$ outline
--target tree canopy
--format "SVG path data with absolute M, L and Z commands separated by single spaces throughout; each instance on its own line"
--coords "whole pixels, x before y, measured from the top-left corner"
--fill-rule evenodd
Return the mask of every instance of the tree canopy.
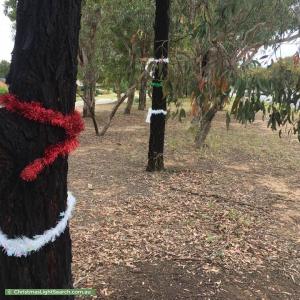
M 232 92 L 241 95 L 245 82 L 245 78 L 249 78 L 249 69 L 259 65 L 257 54 L 261 49 L 271 47 L 275 50 L 284 42 L 292 41 L 300 37 L 299 28 L 299 16 L 300 6 L 298 0 L 214 0 L 210 1 L 204 0 L 174 0 L 171 4 L 170 64 L 169 75 L 164 84 L 164 90 L 169 102 L 175 102 L 178 108 L 176 114 L 185 115 L 181 108 L 179 98 L 192 96 L 196 98 L 200 111 L 198 126 L 198 143 L 204 140 L 209 130 L 209 124 L 218 110 L 223 108 L 231 99 Z M 81 49 L 88 59 L 88 64 L 81 64 L 80 75 L 81 80 L 88 74 L 92 75 L 94 83 L 98 81 L 104 88 L 112 88 L 119 93 L 124 92 L 138 79 L 147 59 L 151 57 L 153 36 L 154 1 L 150 0 L 145 1 L 137 0 L 126 1 L 116 0 L 85 0 L 82 12 Z M 258 105 L 258 98 L 252 96 L 247 100 L 243 96 L 236 99 L 233 114 L 244 123 L 241 110 L 246 107 L 249 112 L 243 114 L 247 120 L 252 120 L 259 107 L 263 110 L 263 105 Z M 15 6 L 16 0 L 7 0 L 5 10 L 12 21 L 15 17 Z M 294 92 L 285 94 L 286 103 L 292 103 L 297 95 L 298 87 L 296 84 Z M 287 118 L 286 111 L 278 110 L 275 115 L 281 114 L 282 119 Z M 292 119 L 293 109 L 289 110 L 288 119 Z M 272 97 L 276 108 L 278 103 L 276 97 Z M 252 94 L 259 96 L 258 92 L 252 90 Z M 244 102 L 253 104 L 244 106 Z M 272 123 L 272 128 L 278 127 Z M 278 126 L 283 122 L 277 122 Z
M 209 130 L 209 125 L 217 111 L 225 106 L 230 99 L 230 92 L 239 88 L 240 78 L 244 76 L 243 72 L 249 69 L 256 61 L 256 55 L 261 48 L 273 47 L 275 50 L 281 43 L 299 38 L 299 1 L 292 0 L 272 1 L 262 1 L 258 0 L 242 1 L 231 0 L 223 1 L 218 0 L 208 1 L 174 1 L 172 10 L 173 14 L 173 26 L 171 42 L 171 55 L 172 61 L 168 88 L 175 101 L 185 92 L 188 94 L 195 93 L 200 110 L 199 129 L 196 142 L 202 144 Z
M 10 63 L 4 60 L 3 60 L 1 61 L 0 62 L 0 78 L 5 78 L 9 71 Z

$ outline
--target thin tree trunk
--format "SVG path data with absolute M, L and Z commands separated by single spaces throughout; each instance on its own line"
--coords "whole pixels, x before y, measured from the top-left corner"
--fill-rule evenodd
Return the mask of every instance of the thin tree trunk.
M 190 23 L 193 24 L 195 20 L 196 12 L 196 0 L 191 0 L 190 3 Z
M 132 85 L 121 98 L 118 97 L 118 101 L 117 102 L 113 108 L 109 117 L 108 120 L 107 124 L 105 125 L 100 134 L 100 136 L 104 136 L 111 125 L 111 123 L 115 115 L 119 108 L 129 96 L 132 92 L 136 90 L 136 84 Z M 147 74 L 145 70 L 144 71 L 138 80 L 140 80 L 142 76 L 146 76 Z
M 78 41 L 80 22 L 81 0 L 38 0 L 19 0 L 17 7 L 17 23 L 15 44 L 10 72 L 8 78 L 10 92 L 16 95 L 23 101 L 40 101 L 43 106 L 67 114 L 71 113 L 75 108 Z M 67 158 L 59 158 L 39 176 L 36 181 L 29 183 L 19 178 L 20 171 L 30 162 L 40 156 L 48 145 L 57 143 L 65 139 L 64 130 L 30 121 L 19 116 L 8 112 L 2 108 L 0 114 L 0 228 L 9 238 L 13 238 L 25 235 L 31 237 L 41 234 L 46 230 L 55 226 L 61 212 L 66 210 L 67 190 L 67 179 L 68 163 Z M 71 241 L 68 227 L 62 235 L 39 251 L 25 258 L 8 257 L 4 252 L 0 250 L 0 298 L 4 299 L 4 289 L 28 288 L 32 289 L 51 288 L 59 289 L 64 288 L 72 288 L 71 263 L 72 258 L 71 249 Z M 59 299 L 73 299 L 73 296 L 63 296 Z M 13 299 L 29 299 L 25 297 L 9 297 Z M 42 299 L 54 299 L 46 296 Z M 41 297 L 29 297 L 34 300 Z
M 87 100 L 84 95 L 82 96 L 79 92 L 78 94 L 81 98 L 82 99 L 87 110 L 89 110 L 89 114 L 91 119 L 92 119 L 96 135 L 99 136 L 99 129 L 96 117 L 95 109 L 95 105 L 93 110 L 93 106 L 90 106 L 87 101 Z
M 89 106 L 85 101 L 83 104 L 83 118 L 87 118 L 91 116 L 89 108 Z M 85 95 L 84 97 L 86 97 Z
M 218 111 L 218 109 L 217 105 L 213 107 L 205 114 L 206 115 L 201 116 L 199 122 L 199 126 L 196 134 L 195 141 L 196 147 L 199 148 L 203 147 L 207 137 L 211 128 L 212 122 Z
M 95 117 L 95 93 L 96 83 L 95 83 L 88 85 L 84 85 L 84 100 L 85 98 L 83 109 L 83 117 L 86 118 L 91 118 Z
M 164 151 L 165 127 L 166 117 L 164 114 L 152 114 L 150 128 L 150 135 L 147 171 L 160 171 L 164 169 L 164 159 L 163 155 Z M 155 26 L 154 57 L 158 59 L 168 58 L 169 31 L 170 17 L 169 18 L 170 0 L 156 0 L 156 11 Z M 167 76 L 168 69 L 167 64 L 163 64 L 162 72 L 158 65 L 155 72 L 155 78 L 153 82 L 156 86 L 153 87 L 152 108 L 154 110 L 162 110 L 166 111 L 167 107 L 166 98 L 163 92 L 163 88 L 158 86 Z
M 133 38 L 131 44 L 131 62 L 130 73 L 129 86 L 133 86 L 135 82 L 136 63 L 136 42 L 135 38 Z M 133 89 L 132 91 L 131 89 L 131 93 L 128 97 L 128 100 L 124 113 L 125 114 L 129 115 L 131 112 L 132 107 L 134 102 L 135 94 L 135 89 Z
M 120 100 L 122 96 L 121 95 L 121 89 L 120 82 L 116 82 L 115 85 L 115 91 L 117 95 L 117 101 L 119 101 Z
M 147 76 L 142 76 L 140 82 L 139 99 L 138 111 L 139 110 L 145 110 L 146 106 L 147 88 Z M 145 67 L 143 65 L 142 72 L 144 72 Z
M 141 74 L 145 74 L 140 77 L 139 99 L 139 101 L 138 110 L 142 110 L 142 111 L 146 109 L 147 90 L 147 86 L 148 78 L 147 74 L 145 72 L 146 62 L 142 62 L 141 70 Z M 146 57 L 147 53 L 147 41 L 144 39 L 141 46 L 141 57 L 144 58 Z
M 129 96 L 132 92 L 132 90 L 134 91 L 136 87 L 134 84 L 122 97 L 121 97 L 115 105 L 110 115 L 107 123 L 102 130 L 100 134 L 100 136 L 104 136 L 109 128 L 114 117 L 119 108 L 122 104 Z
M 132 107 L 134 102 L 135 96 L 135 89 L 133 89 L 128 97 L 128 99 L 126 107 L 124 111 L 124 115 L 125 114 L 129 115 L 131 112 Z
M 84 96 L 86 100 L 83 107 L 83 118 L 89 117 L 93 119 L 93 123 L 95 120 L 95 99 L 96 83 L 99 77 L 97 65 L 96 61 L 97 49 L 97 33 L 100 25 L 101 17 L 101 8 L 97 5 L 93 7 L 93 11 L 86 11 L 86 9 L 83 9 L 82 25 L 88 28 L 88 35 L 81 35 L 80 44 L 81 44 L 80 51 L 81 64 L 83 68 L 84 80 L 83 79 L 84 85 L 85 94 Z
M 95 95 L 96 83 L 93 83 L 91 86 L 87 87 L 84 88 L 84 95 L 80 97 L 82 98 L 84 102 L 83 113 L 83 117 L 87 117 L 91 118 L 93 123 L 96 135 L 99 136 L 99 131 L 98 124 L 96 118 L 96 104 Z
M 117 101 L 119 101 L 120 100 L 122 96 L 120 90 L 116 92 L 117 96 Z

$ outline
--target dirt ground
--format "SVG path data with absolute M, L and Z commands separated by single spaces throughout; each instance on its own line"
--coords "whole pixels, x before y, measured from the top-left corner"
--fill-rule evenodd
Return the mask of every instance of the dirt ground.
M 71 231 L 73 243 L 73 273 L 76 288 L 97 288 L 97 299 L 249 299 L 300 299 L 300 145 L 294 138 L 286 137 L 279 139 L 278 133 L 272 133 L 261 120 L 247 127 L 233 123 L 227 133 L 223 112 L 218 115 L 204 150 L 195 150 L 193 143 L 193 134 L 189 120 L 183 123 L 173 120 L 168 120 L 165 156 L 166 172 L 154 174 L 145 172 L 147 154 L 149 125 L 145 123 L 145 113 L 134 110 L 131 116 L 118 115 L 104 138 L 95 138 L 91 122 L 87 119 L 86 130 L 81 139 L 81 146 L 70 159 L 70 189 L 78 199 L 77 209 L 71 222 Z M 102 106 L 98 116 L 99 122 L 104 121 L 110 107 Z

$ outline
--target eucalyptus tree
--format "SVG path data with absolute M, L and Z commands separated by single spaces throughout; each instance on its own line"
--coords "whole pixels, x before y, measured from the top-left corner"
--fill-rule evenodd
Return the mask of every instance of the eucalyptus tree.
M 81 0 L 19 0 L 17 4 L 16 17 L 16 36 L 10 71 L 7 78 L 10 95 L 0 96 L 4 107 L 0 109 L 0 225 L 1 230 L 0 247 L 0 298 L 4 299 L 4 289 L 55 289 L 72 288 L 71 262 L 72 258 L 70 233 L 67 225 L 55 232 L 47 230 L 55 227 L 63 211 L 68 211 L 67 192 L 67 173 L 68 169 L 67 148 L 62 157 L 55 159 L 54 152 L 62 148 L 66 137 L 65 131 L 53 125 L 68 118 L 67 124 L 71 125 L 71 116 L 74 110 L 76 93 L 77 60 L 80 20 Z M 61 299 L 74 299 L 70 296 L 61 296 Z M 44 154 L 47 158 L 36 159 Z M 69 134 L 76 128 L 71 126 Z M 51 295 L 44 299 L 54 299 Z
M 80 64 L 80 76 L 83 82 L 83 96 L 84 101 L 83 114 L 84 117 L 92 117 L 95 124 L 95 100 L 96 84 L 99 78 L 99 46 L 99 34 L 101 23 L 101 1 L 97 0 L 83 0 L 82 16 L 80 36 L 80 48 L 79 52 Z M 98 134 L 97 122 L 95 126 L 96 133 Z
M 173 8 L 179 12 L 174 14 L 173 22 L 177 36 L 182 38 L 171 46 L 180 50 L 182 57 L 186 56 L 186 60 L 190 62 L 193 69 L 194 79 L 190 81 L 195 85 L 191 90 L 195 92 L 200 109 L 198 128 L 196 136 L 196 143 L 198 147 L 202 146 L 210 129 L 211 123 L 218 111 L 229 101 L 230 86 L 236 86 L 241 71 L 250 65 L 261 47 L 276 46 L 285 41 L 290 41 L 299 37 L 299 22 L 296 9 L 299 4 L 299 0 L 264 0 L 230 0 L 224 1 L 218 0 L 204 1 L 185 0 L 187 1 L 175 1 Z
M 17 0 L 5 0 L 4 5 L 4 13 L 9 17 L 12 22 L 15 22 L 16 18 L 16 14 Z
M 296 133 L 300 142 L 300 67 L 296 60 L 291 57 L 282 59 L 268 66 L 268 68 L 263 68 L 256 65 L 244 71 L 239 78 L 237 84 L 237 94 L 233 102 L 231 112 L 242 124 L 255 121 L 255 115 L 258 111 L 262 111 L 264 115 L 268 115 L 268 125 L 273 130 L 279 129 L 279 135 L 281 136 L 284 130 L 290 135 Z
M 0 62 L 0 78 L 5 78 L 7 75 L 9 70 L 10 64 L 8 61 L 4 60 L 3 60 L 1 61 Z
M 108 86 L 112 84 L 121 98 L 121 93 L 126 91 L 135 84 L 137 80 L 140 80 L 140 98 L 142 103 L 139 108 L 144 108 L 143 102 L 146 94 L 147 76 L 140 77 L 140 74 L 144 72 L 145 65 L 150 54 L 151 46 L 151 41 L 153 36 L 152 23 L 154 12 L 154 6 L 152 0 L 143 1 L 139 0 L 124 1 L 118 0 L 107 1 L 103 11 L 103 23 L 102 48 L 102 79 Z M 128 102 L 125 110 L 125 114 L 129 114 L 134 100 L 135 89 L 132 89 L 131 93 L 128 98 Z
M 83 2 L 80 37 L 79 58 L 80 65 L 79 72 L 79 79 L 81 79 L 83 84 L 81 90 L 77 93 L 83 101 L 83 117 L 89 117 L 92 119 L 96 135 L 99 135 L 99 129 L 96 117 L 95 107 L 96 103 L 95 99 L 96 89 L 96 84 L 100 76 L 100 71 L 99 60 L 100 54 L 99 43 L 100 41 L 99 34 L 101 22 L 101 14 L 102 10 L 101 1 L 97 0 L 84 0 Z
M 109 1 L 85 0 L 82 12 L 82 27 L 80 37 L 80 77 L 83 82 L 83 89 L 84 93 L 80 95 L 84 101 L 84 116 L 88 116 L 92 117 L 97 136 L 99 132 L 95 114 L 95 91 L 97 82 L 108 89 L 113 88 L 117 94 L 118 100 L 122 99 L 121 93 L 130 90 L 125 113 L 129 114 L 134 100 L 135 89 L 130 89 L 135 84 L 138 79 L 138 68 L 143 69 L 145 65 L 145 61 L 148 54 L 150 45 L 149 40 L 151 36 L 151 31 L 147 23 L 151 16 L 151 6 L 147 6 L 144 1 L 136 0 L 127 3 L 117 0 Z M 142 102 L 139 108 L 143 108 L 143 101 L 146 97 L 146 84 L 147 76 L 142 76 L 141 81 L 140 98 Z

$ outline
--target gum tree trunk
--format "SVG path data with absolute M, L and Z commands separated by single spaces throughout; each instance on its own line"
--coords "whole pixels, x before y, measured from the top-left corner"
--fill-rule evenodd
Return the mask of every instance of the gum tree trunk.
M 83 118 L 91 117 L 94 123 L 96 119 L 95 116 L 95 101 L 96 83 L 99 77 L 99 72 L 96 61 L 97 51 L 97 33 L 100 26 L 101 16 L 101 6 L 91 7 L 87 4 L 83 7 L 82 28 L 80 42 L 80 53 L 79 57 L 83 72 L 84 96 L 85 100 L 83 108 Z
M 10 92 L 16 95 L 23 101 L 40 101 L 44 106 L 68 115 L 75 108 L 78 41 L 80 18 L 81 0 L 19 0 L 17 7 L 17 19 L 16 38 L 8 80 Z M 0 228 L 10 238 L 21 236 L 33 237 L 56 225 L 60 215 L 66 209 L 67 191 L 67 180 L 68 162 L 66 158 L 59 159 L 39 175 L 36 181 L 29 183 L 22 180 L 19 176 L 20 172 L 28 163 L 41 156 L 47 145 L 56 143 L 66 138 L 63 130 L 30 121 L 0 108 Z M 71 262 L 72 258 L 69 227 L 65 232 L 54 242 L 25 258 L 8 257 L 0 248 L 0 299 L 4 299 L 4 289 L 72 288 Z M 10 297 L 10 299 L 40 299 L 40 297 Z M 69 296 L 63 296 L 58 299 L 74 299 Z M 42 299 L 54 299 L 46 296 Z
M 95 117 L 95 95 L 96 83 L 91 84 L 93 85 L 85 84 L 84 87 L 84 94 L 83 96 L 85 100 L 83 106 L 83 117 L 86 118 L 90 118 Z
M 139 101 L 138 110 L 142 110 L 142 111 L 146 109 L 147 90 L 147 75 L 145 72 L 146 62 L 142 62 L 141 71 L 142 76 L 141 76 L 140 80 L 139 95 Z M 144 40 L 141 47 L 141 57 L 143 58 L 147 56 L 147 47 L 146 45 L 148 44 L 146 40 Z
M 132 38 L 131 45 L 131 51 L 130 49 L 131 55 L 130 72 L 129 81 L 129 85 L 130 87 L 134 85 L 136 80 L 135 81 L 136 63 L 136 55 L 137 57 L 136 50 L 136 39 L 134 38 Z M 131 110 L 134 102 L 135 96 L 135 89 L 133 89 L 131 94 L 128 97 L 128 99 L 126 107 L 124 111 L 125 116 L 126 115 L 130 115 L 131 114 Z
M 135 89 L 133 89 L 133 90 L 129 96 L 128 99 L 126 107 L 124 111 L 125 116 L 126 115 L 130 115 L 131 113 L 132 107 L 134 102 L 135 96 Z
M 202 148 L 205 144 L 206 139 L 210 131 L 214 117 L 215 117 L 218 111 L 218 110 L 217 106 L 213 106 L 209 111 L 205 113 L 205 115 L 200 117 L 199 123 L 196 134 L 195 141 L 196 148 Z
M 146 106 L 147 88 L 147 76 L 145 75 L 141 77 L 140 84 L 139 97 L 139 101 L 138 110 L 145 110 Z M 145 68 L 144 64 L 141 71 L 143 73 L 145 69 Z
M 147 171 L 153 172 L 154 171 L 160 171 L 164 169 L 164 158 L 163 156 L 164 150 L 165 128 L 166 116 L 163 114 L 153 114 L 151 118 L 150 131 L 150 135 Z M 154 57 L 158 59 L 168 58 L 169 31 L 170 17 L 169 18 L 170 0 L 156 0 L 156 13 L 154 29 L 155 30 L 154 53 Z M 152 104 L 152 110 L 162 110 L 166 111 L 167 107 L 166 98 L 163 93 L 163 87 L 157 86 L 164 81 L 167 76 L 168 67 L 167 64 L 158 64 L 155 73 L 153 84 L 157 85 L 153 87 Z

